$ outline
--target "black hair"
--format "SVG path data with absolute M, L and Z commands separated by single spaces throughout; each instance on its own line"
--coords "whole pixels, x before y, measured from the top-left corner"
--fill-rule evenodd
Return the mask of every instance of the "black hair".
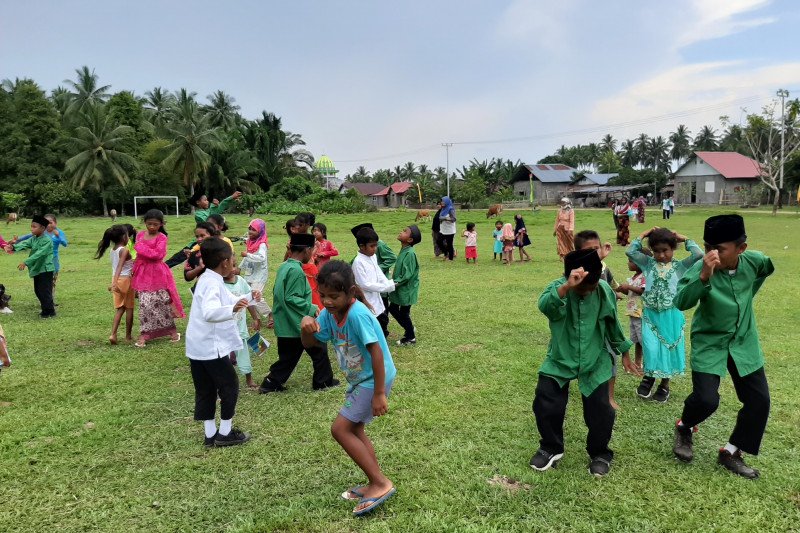
M 168 235 L 164 227 L 164 215 L 160 210 L 156 209 L 150 209 L 145 213 L 143 217 L 143 221 L 152 220 L 157 220 L 162 224 L 159 228 L 159 232 L 163 233 L 164 235 Z
M 377 243 L 379 239 L 378 234 L 372 228 L 366 227 L 359 230 L 356 235 L 356 241 L 358 246 L 366 245 L 373 242 Z
M 126 223 L 120 226 L 124 227 L 128 235 L 129 239 L 129 241 L 133 242 L 135 245 L 136 235 L 136 230 L 132 224 Z
M 196 224 L 195 229 L 203 229 L 208 232 L 211 237 L 219 236 L 219 232 L 214 224 L 207 222 L 200 222 Z
M 674 233 L 670 230 L 666 228 L 657 228 L 650 233 L 648 237 L 648 244 L 651 249 L 656 245 L 661 244 L 667 244 L 671 249 L 675 250 L 677 247 L 677 239 Z
M 94 259 L 100 259 L 112 243 L 116 244 L 122 241 L 122 240 L 127 234 L 127 229 L 122 225 L 115 225 L 105 230 L 102 238 L 99 242 Z
M 578 250 L 582 249 L 586 242 L 591 240 L 595 240 L 600 241 L 600 237 L 597 231 L 591 230 L 584 230 L 577 233 L 574 237 L 574 248 Z
M 228 243 L 217 237 L 206 239 L 200 244 L 200 251 L 203 262 L 207 269 L 216 269 L 223 261 L 232 257 L 233 253 Z
M 501 226 L 504 225 L 503 221 L 498 219 L 497 221 L 496 219 L 496 224 L 494 225 L 500 224 Z
M 315 214 L 308 212 L 302 212 L 298 213 L 295 219 L 301 224 L 311 226 L 315 224 L 316 219 Z
M 57 222 L 57 219 L 55 215 L 50 213 L 46 214 L 43 217 L 54 222 Z
M 351 265 L 346 262 L 338 260 L 330 260 L 319 271 L 317 277 L 317 284 L 336 291 L 348 293 L 352 291 L 355 298 L 367 306 L 371 311 L 373 310 L 360 287 L 355 283 L 354 274 Z
M 471 231 L 474 230 L 475 226 L 475 223 L 470 222 L 466 224 L 466 229 L 467 231 Z
M 293 234 L 291 230 L 294 227 L 299 226 L 300 222 L 295 218 L 288 220 L 285 225 L 285 229 L 287 233 L 287 235 L 291 236 Z
M 315 223 L 312 228 L 318 229 L 323 236 L 323 238 L 327 239 L 327 228 L 325 224 L 321 223 Z
M 224 216 L 220 214 L 211 214 L 206 221 L 210 221 L 220 227 L 220 233 L 227 231 L 229 228 L 226 221 Z
M 290 252 L 295 253 L 305 252 L 307 250 L 313 250 L 313 246 L 301 245 L 294 245 L 290 243 L 288 247 L 290 251 Z

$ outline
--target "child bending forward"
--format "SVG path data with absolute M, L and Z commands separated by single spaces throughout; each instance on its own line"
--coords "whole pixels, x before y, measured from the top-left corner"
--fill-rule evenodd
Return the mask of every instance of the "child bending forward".
M 332 435 L 367 476 L 368 484 L 351 488 L 342 494 L 343 499 L 359 501 L 353 511 L 353 515 L 363 515 L 378 507 L 396 491 L 395 487 L 380 469 L 372 442 L 365 432 L 365 427 L 374 417 L 386 414 L 388 410 L 387 400 L 396 374 L 396 370 L 380 325 L 366 304 L 362 291 L 356 286 L 352 268 L 343 261 L 329 261 L 320 271 L 318 277 L 319 291 L 325 307 L 316 319 L 306 315 L 301 322 L 302 343 L 308 349 L 327 342 L 332 343 L 341 368 L 345 373 L 348 383 L 345 402 L 331 428 Z

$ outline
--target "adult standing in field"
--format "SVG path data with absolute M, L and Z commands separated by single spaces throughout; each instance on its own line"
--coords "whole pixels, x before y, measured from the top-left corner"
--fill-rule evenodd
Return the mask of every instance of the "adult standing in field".
M 612 212 L 612 216 L 615 228 L 617 230 L 619 229 L 619 225 L 618 218 L 616 212 L 616 208 L 618 204 L 617 200 L 612 200 L 611 204 L 610 202 L 610 207 Z
M 618 224 L 617 229 L 617 236 L 616 241 L 618 245 L 627 246 L 630 242 L 629 238 L 630 234 L 630 220 L 628 212 L 631 208 L 627 198 L 623 197 L 616 205 L 615 210 L 616 219 Z
M 647 203 L 644 197 L 640 196 L 636 201 L 634 205 L 634 209 L 636 213 L 637 222 L 641 224 L 645 223 L 645 210 Z
M 440 226 L 441 222 L 439 218 L 442 208 L 442 203 L 440 200 L 437 204 L 437 210 L 434 215 L 432 221 L 432 234 L 433 248 L 436 259 L 443 253 L 441 247 L 441 241 Z
M 666 197 L 662 199 L 662 219 L 665 220 L 669 220 L 671 215 L 670 204 L 670 198 Z
M 574 250 L 574 210 L 569 198 L 565 197 L 561 199 L 560 208 L 557 214 L 555 222 L 553 235 L 557 237 L 557 252 L 562 262 L 565 255 Z
M 456 212 L 451 199 L 448 195 L 442 198 L 442 207 L 439 213 L 441 241 L 441 247 L 447 261 L 453 261 L 455 252 L 453 242 L 456 231 Z

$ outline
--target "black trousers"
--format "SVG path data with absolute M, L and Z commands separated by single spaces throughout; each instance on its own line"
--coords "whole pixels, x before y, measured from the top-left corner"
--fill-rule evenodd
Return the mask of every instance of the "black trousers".
M 764 367 L 746 376 L 740 376 L 733 360 L 729 355 L 727 365 L 738 399 L 743 404 L 738 413 L 735 427 L 728 441 L 746 453 L 754 455 L 758 454 L 768 419 L 770 407 L 770 397 Z M 698 425 L 712 415 L 718 408 L 720 399 L 719 390 L 721 376 L 699 372 L 692 372 L 692 393 L 686 398 L 681 419 L 685 425 L 690 427 Z
M 43 272 L 33 277 L 34 289 L 35 294 L 41 305 L 41 316 L 55 316 L 55 308 L 53 298 L 53 272 Z
M 670 220 L 671 212 L 669 209 L 662 209 L 662 219 L 668 220 L 669 218 Z
M 414 327 L 410 315 L 411 306 L 402 306 L 394 303 L 390 303 L 388 309 L 391 315 L 404 330 L 404 339 L 415 339 Z
M 265 387 L 267 379 L 282 385 L 286 383 L 297 365 L 304 350 L 308 353 L 312 361 L 313 368 L 312 385 L 314 389 L 323 388 L 330 385 L 333 379 L 333 373 L 326 346 L 318 346 L 308 349 L 304 348 L 300 338 L 277 337 L 278 360 L 271 365 L 269 372 L 264 381 Z
M 533 408 L 540 437 L 540 448 L 552 454 L 564 453 L 563 428 L 569 394 L 569 383 L 562 387 L 551 377 L 540 375 L 539 377 L 533 404 Z M 611 437 L 616 414 L 609 402 L 609 390 L 607 382 L 596 388 L 590 396 L 581 396 L 583 405 L 583 417 L 588 430 L 586 450 L 591 458 L 601 457 L 610 461 L 613 457 L 613 452 L 608 447 Z
M 181 249 L 171 257 L 167 260 L 165 262 L 169 268 L 173 268 L 185 262 L 187 258 L 187 256 L 183 249 Z
M 238 377 L 229 356 L 209 360 L 198 360 L 190 359 L 190 368 L 195 390 L 195 399 L 194 420 L 210 420 L 215 419 L 216 400 L 218 396 L 221 403 L 221 420 L 228 420 L 233 418 L 239 393 L 239 384 Z
M 442 252 L 448 260 L 453 260 L 455 252 L 453 243 L 454 239 L 454 234 L 449 235 L 441 234 L 441 246 Z
M 382 302 L 384 306 L 384 312 L 376 317 L 382 329 L 382 331 L 385 337 L 388 337 L 389 331 L 388 332 L 389 316 L 389 303 L 387 297 L 381 296 Z

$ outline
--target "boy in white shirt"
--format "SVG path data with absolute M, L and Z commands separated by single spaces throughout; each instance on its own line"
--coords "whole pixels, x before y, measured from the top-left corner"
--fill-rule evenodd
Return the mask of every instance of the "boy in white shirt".
M 235 313 L 247 307 L 253 299 L 245 298 L 238 299 L 225 288 L 223 279 L 234 269 L 233 253 L 228 243 L 218 238 L 208 238 L 201 243 L 200 252 L 206 269 L 196 285 L 186 333 L 186 355 L 189 359 L 195 391 L 195 402 L 194 419 L 204 421 L 205 437 L 204 443 L 206 447 L 239 445 L 247 442 L 250 438 L 248 434 L 231 427 L 239 392 L 238 378 L 229 355 L 242 348 L 242 342 L 237 325 Z M 215 415 L 217 396 L 221 404 L 221 417 L 219 431 L 216 426 Z
M 365 227 L 356 232 L 356 241 L 359 248 L 359 252 L 352 264 L 355 281 L 364 293 L 365 297 L 375 316 L 379 317 L 384 314 L 385 306 L 381 297 L 381 293 L 393 292 L 395 288 L 394 282 L 388 279 L 378 265 L 376 254 L 379 237 L 373 228 Z

